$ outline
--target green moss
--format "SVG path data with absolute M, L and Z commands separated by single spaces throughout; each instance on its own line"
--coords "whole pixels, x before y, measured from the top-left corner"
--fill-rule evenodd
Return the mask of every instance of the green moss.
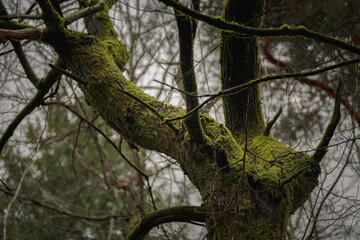
M 286 30 L 290 29 L 290 26 L 287 24 L 283 24 L 285 25 L 282 25 L 279 29 L 283 30 L 286 29 Z
M 307 31 L 308 30 L 305 26 L 301 25 L 297 27 L 297 29 L 306 30 Z
M 36 28 L 36 27 L 25 24 L 19 24 L 18 22 L 7 20 L 1 20 L 0 18 L 0 28 L 16 30 L 19 30 L 27 28 Z
M 113 38 L 106 38 L 103 42 L 107 47 L 107 48 L 111 54 L 115 62 L 120 69 L 123 70 L 129 58 L 129 54 L 127 51 L 127 46 L 121 42 Z

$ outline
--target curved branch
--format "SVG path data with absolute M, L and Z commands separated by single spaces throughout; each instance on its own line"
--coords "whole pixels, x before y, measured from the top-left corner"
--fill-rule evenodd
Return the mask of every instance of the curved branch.
M 272 119 L 273 120 L 269 121 L 264 131 L 263 135 L 265 136 L 269 136 L 270 134 L 271 129 L 272 127 L 280 116 L 282 112 L 282 104 L 279 109 L 275 115 Z
M 183 206 L 178 206 L 180 207 L 175 207 L 158 210 L 152 212 L 145 215 L 124 240 L 140 240 L 144 238 L 152 228 L 164 223 L 175 222 L 185 222 L 192 223 L 193 221 L 198 222 L 205 222 L 205 217 L 206 215 L 201 207 Z
M 184 14 L 191 17 L 204 22 L 211 26 L 221 29 L 223 31 L 236 33 L 241 35 L 261 37 L 301 37 L 313 39 L 322 42 L 326 43 L 351 52 L 358 54 L 360 54 L 360 48 L 347 43 L 342 40 L 335 39 L 319 33 L 309 30 L 305 26 L 300 26 L 295 28 L 291 28 L 287 25 L 283 25 L 282 27 L 273 29 L 267 29 L 254 27 L 250 27 L 226 21 L 219 17 L 212 17 L 208 15 L 205 15 L 197 11 L 188 8 L 179 3 L 172 0 L 158 0 L 169 6 L 173 7 Z
M 320 142 L 316 148 L 315 152 L 312 157 L 318 162 L 320 162 L 326 154 L 329 143 L 335 131 L 337 125 L 340 120 L 341 116 L 340 108 L 341 100 L 341 94 L 343 89 L 344 83 L 343 81 L 339 81 L 339 85 L 336 93 L 336 97 L 333 114 L 331 119 Z

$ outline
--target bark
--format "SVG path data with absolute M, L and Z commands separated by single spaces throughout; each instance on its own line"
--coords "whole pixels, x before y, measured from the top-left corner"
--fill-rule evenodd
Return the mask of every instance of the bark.
M 241 37 L 228 32 L 221 32 L 220 60 L 221 66 L 221 74 L 222 88 L 225 89 L 231 88 L 248 82 L 259 77 L 259 53 L 258 40 L 253 37 Z M 226 96 L 223 96 L 225 119 L 227 126 L 236 137 L 244 137 L 247 128 L 249 132 L 249 136 L 253 136 L 264 131 L 264 123 L 262 113 L 259 87 L 255 86 L 239 93 Z M 249 26 L 258 27 L 261 25 L 261 17 L 264 10 L 265 0 L 243 1 L 237 1 L 229 0 L 226 3 L 223 13 L 223 18 L 230 22 L 234 21 L 240 24 L 244 24 Z

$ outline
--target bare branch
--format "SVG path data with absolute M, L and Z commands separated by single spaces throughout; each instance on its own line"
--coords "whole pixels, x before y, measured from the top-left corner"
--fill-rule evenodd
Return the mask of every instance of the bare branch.
M 60 73 L 65 75 L 74 80 L 78 83 L 82 84 L 86 86 L 87 85 L 87 81 L 77 75 L 65 70 L 66 69 L 64 69 L 52 64 L 50 64 L 48 65 L 56 71 Z
M 337 125 L 340 120 L 341 116 L 340 108 L 341 100 L 341 94 L 343 89 L 344 83 L 343 81 L 339 81 L 339 85 L 337 90 L 336 97 L 333 114 L 331 119 L 323 136 L 315 151 L 315 152 L 312 157 L 318 162 L 320 162 L 326 154 L 329 143 L 335 131 Z
M 267 29 L 254 27 L 250 27 L 226 21 L 219 17 L 212 17 L 190 9 L 184 6 L 180 3 L 172 0 L 158 0 L 169 6 L 173 7 L 184 14 L 191 17 L 204 22 L 223 31 L 235 33 L 242 35 L 248 36 L 265 37 L 294 37 L 299 36 L 312 39 L 329 44 L 348 51 L 360 54 L 360 48 L 347 43 L 342 40 L 335 39 L 319 33 L 309 30 L 305 26 L 300 26 L 295 28 L 291 28 L 287 25 L 283 25 L 282 27 L 273 29 Z
M 331 88 L 327 82 L 320 81 L 308 78 L 303 77 L 301 78 L 294 78 L 301 83 L 310 86 L 315 87 L 322 90 L 326 92 L 327 95 L 333 98 L 335 98 L 336 92 L 337 91 L 332 88 Z M 269 50 L 269 41 L 263 41 L 263 44 L 261 44 L 261 49 L 264 55 L 269 62 L 278 67 L 282 68 L 285 72 L 289 73 L 293 72 L 286 63 L 283 62 L 277 59 L 272 55 L 271 54 Z M 352 104 L 344 97 L 341 97 L 341 102 L 344 106 L 351 114 L 355 119 L 358 124 L 360 125 L 360 114 Z
M 276 114 L 270 122 L 269 121 L 265 129 L 263 134 L 264 136 L 268 136 L 270 135 L 270 131 L 272 127 L 280 116 L 282 112 L 282 104 Z
M 63 208 L 61 209 L 49 205 L 38 200 L 23 196 L 19 195 L 18 194 L 17 199 L 21 200 L 27 204 L 32 204 L 61 214 L 66 215 L 72 218 L 78 218 L 91 221 L 101 221 L 108 220 L 114 218 L 119 218 L 119 216 L 117 215 L 94 216 L 92 216 L 80 215 Z M 9 192 L 11 191 L 4 190 L 0 188 L 0 192 L 1 191 L 10 196 L 14 196 L 14 193 Z
M 72 14 L 65 18 L 66 25 L 68 25 L 80 19 L 95 13 L 100 11 L 104 10 L 105 4 L 103 3 L 107 2 L 105 0 L 101 0 L 96 4 L 82 9 Z
M 48 92 L 55 82 L 59 80 L 61 76 L 58 72 L 54 70 L 50 70 L 50 71 L 46 77 L 39 85 L 39 89 L 35 96 L 34 97 L 20 112 L 10 124 L 3 135 L 0 140 L 0 155 L 5 145 L 8 140 L 13 134 L 14 131 L 26 116 L 27 116 L 38 106 L 42 103 L 43 99 L 43 98 Z M 56 64 L 60 66 L 62 66 L 62 65 L 59 59 Z

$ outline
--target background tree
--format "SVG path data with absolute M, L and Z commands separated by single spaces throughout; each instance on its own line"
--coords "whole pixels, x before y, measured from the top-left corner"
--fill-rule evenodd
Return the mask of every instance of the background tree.
M 2 193 L 8 196 L 1 203 L 4 209 L 2 238 L 32 238 L 24 229 L 38 237 L 81 238 L 119 238 L 140 239 L 156 226 L 152 233 L 169 238 L 184 238 L 181 225 L 163 225 L 168 222 L 205 223 L 208 239 L 232 239 L 337 238 L 339 234 L 350 238 L 358 233 L 357 226 L 356 176 L 359 153 L 357 144 L 359 119 L 357 66 L 359 50 L 357 46 L 358 4 L 350 1 L 327 1 L 326 5 L 305 1 L 290 1 L 288 6 L 280 1 L 236 1 L 186 2 L 182 5 L 175 1 L 165 0 L 159 2 L 137 1 L 38 1 L 1 2 L 0 38 L 5 43 L 2 52 L 3 135 L 1 139 Z M 279 104 L 284 109 L 272 132 L 275 137 L 287 143 L 289 147 L 269 136 L 271 127 L 280 113 Z M 202 201 L 199 207 L 185 206 L 199 193 Z M 32 112 L 32 117 L 12 135 L 15 128 Z M 177 166 L 188 176 L 178 185 L 179 174 Z M 263 87 L 264 111 L 260 99 L 260 82 Z M 183 199 L 172 194 L 171 187 L 175 188 L 175 194 L 191 196 Z M 130 233 L 131 227 L 141 215 L 145 215 Z M 340 122 L 340 103 L 344 106 L 344 116 Z M 158 100 L 140 91 L 138 87 L 155 96 Z M 14 63 L 19 62 L 24 72 L 19 71 Z M 126 42 L 128 51 L 118 39 Z M 172 181 L 161 180 L 168 175 Z M 219 47 L 221 56 L 214 54 Z M 321 167 L 323 172 L 317 185 Z M 164 194 L 169 185 L 170 194 Z M 183 205 L 157 210 L 179 204 Z M 221 14 L 221 18 L 210 17 Z M 335 136 L 334 144 L 329 142 Z M 121 135 L 115 134 L 108 126 Z M 174 107 L 168 103 L 184 107 Z M 33 112 L 40 105 L 40 110 Z

